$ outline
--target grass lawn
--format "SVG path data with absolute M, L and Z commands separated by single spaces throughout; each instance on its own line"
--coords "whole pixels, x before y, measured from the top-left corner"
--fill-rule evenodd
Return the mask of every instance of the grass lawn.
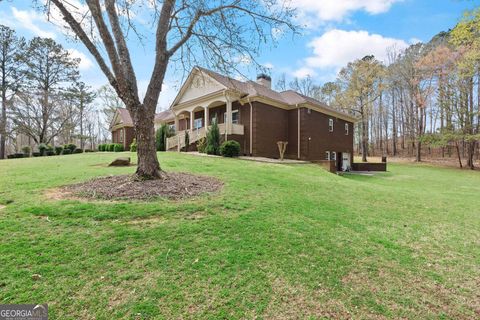
M 480 173 L 420 165 L 390 164 L 390 172 L 372 176 L 338 176 L 327 173 L 315 165 L 280 165 L 170 153 L 158 154 L 163 168 L 169 171 L 182 171 L 217 177 L 226 183 L 221 193 L 184 201 L 121 202 L 113 203 L 47 199 L 45 190 L 99 176 L 134 172 L 135 168 L 108 168 L 102 165 L 119 156 L 113 152 L 77 155 L 0 161 L 0 259 L 0 303 L 49 303 L 50 319 L 173 319 L 184 318 L 207 319 L 239 319 L 396 318 L 467 319 L 480 317 Z M 32 280 L 33 274 L 40 274 L 42 279 Z

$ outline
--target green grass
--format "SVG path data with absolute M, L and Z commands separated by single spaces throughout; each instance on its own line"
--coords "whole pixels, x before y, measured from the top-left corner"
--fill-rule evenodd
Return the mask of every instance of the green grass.
M 420 165 L 389 164 L 390 172 L 373 176 L 333 176 L 314 165 L 279 165 L 168 153 L 159 154 L 163 169 L 215 176 L 226 183 L 220 194 L 209 195 L 186 201 L 116 202 L 50 201 L 45 195 L 46 190 L 98 176 L 133 172 L 135 168 L 109 168 L 101 166 L 119 155 L 112 152 L 0 161 L 0 204 L 5 206 L 0 212 L 0 303 L 49 303 L 50 319 L 170 319 L 174 318 L 225 319 L 408 318 L 452 319 L 480 317 L 480 173 Z M 32 280 L 32 274 L 41 274 L 41 280 Z

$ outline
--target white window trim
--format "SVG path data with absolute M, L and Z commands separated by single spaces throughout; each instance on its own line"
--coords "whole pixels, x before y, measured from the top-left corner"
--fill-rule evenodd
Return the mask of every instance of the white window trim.
M 349 124 L 347 123 L 345 123 L 345 135 L 349 135 Z
M 325 152 L 326 158 L 325 156 L 326 160 L 330 160 L 330 152 L 328 151 Z
M 331 160 L 337 161 L 335 160 L 337 160 L 336 153 L 337 152 L 331 152 Z
M 238 114 L 239 110 L 237 108 L 236 110 L 232 110 L 232 122 L 233 124 L 237 124 L 239 123 L 239 119 L 238 118 L 235 120 L 233 119 L 233 115 L 236 114 Z M 227 114 L 225 111 L 224 116 L 224 123 L 226 123 L 226 120 Z
M 329 132 L 333 132 L 334 130 L 334 123 L 333 119 L 330 118 L 329 121 Z

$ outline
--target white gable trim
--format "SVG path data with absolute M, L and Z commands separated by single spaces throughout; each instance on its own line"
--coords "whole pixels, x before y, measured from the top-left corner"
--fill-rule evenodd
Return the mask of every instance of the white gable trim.
M 206 77 L 212 81 L 220 86 L 223 90 L 227 89 L 228 88 L 215 79 L 208 74 L 195 67 L 196 68 L 193 68 L 186 80 L 180 89 L 177 95 L 172 103 L 169 109 L 173 109 L 179 102 L 184 95 L 187 90 L 191 87 L 191 84 L 196 75 L 201 75 L 202 77 Z

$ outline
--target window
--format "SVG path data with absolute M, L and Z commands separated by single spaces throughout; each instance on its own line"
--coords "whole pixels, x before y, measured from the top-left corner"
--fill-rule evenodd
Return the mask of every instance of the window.
M 325 160 L 330 160 L 330 153 L 331 152 L 327 151 L 325 153 Z
M 202 127 L 203 125 L 203 119 L 201 118 L 197 119 L 195 119 L 194 122 L 194 129 L 198 129 Z
M 237 124 L 239 123 L 239 114 L 238 110 L 233 110 L 232 113 L 232 123 Z
M 124 129 L 120 129 L 119 136 L 119 142 L 123 142 L 124 138 Z
M 349 135 L 349 125 L 347 122 L 345 125 L 345 135 Z
M 333 119 L 329 119 L 329 132 L 333 132 L 334 128 L 334 123 Z
M 177 131 L 175 129 L 175 124 L 171 124 L 167 126 L 169 127 L 169 129 L 173 132 Z
M 331 152 L 331 160 L 336 160 L 336 152 Z
M 239 122 L 239 114 L 238 110 L 232 110 L 232 123 L 234 124 L 238 124 Z M 225 111 L 224 116 L 224 123 L 228 122 L 226 121 L 227 117 L 227 113 Z

